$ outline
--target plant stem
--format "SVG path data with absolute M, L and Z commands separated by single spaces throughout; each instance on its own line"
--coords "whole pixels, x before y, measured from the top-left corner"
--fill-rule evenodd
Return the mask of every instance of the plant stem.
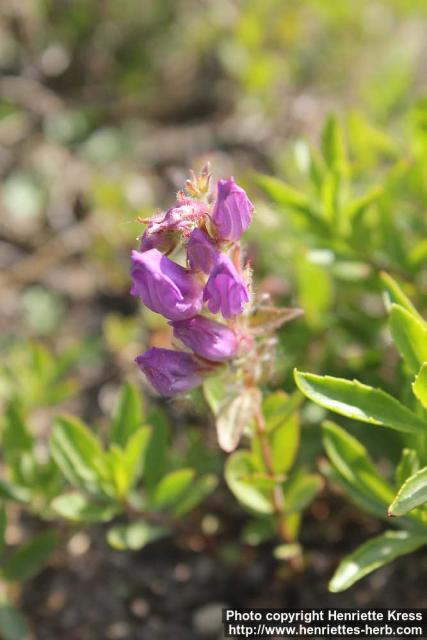
M 273 463 L 273 459 L 271 447 L 268 437 L 264 418 L 260 409 L 255 412 L 255 419 L 256 433 L 260 444 L 263 461 L 266 469 L 269 475 L 275 482 L 272 492 L 272 499 L 275 518 L 279 535 L 283 543 L 288 543 L 292 542 L 292 537 L 289 532 L 285 519 L 285 500 L 283 490 L 281 484 L 277 481 Z M 300 571 L 302 568 L 301 558 L 296 556 L 290 559 L 290 565 L 296 571 Z

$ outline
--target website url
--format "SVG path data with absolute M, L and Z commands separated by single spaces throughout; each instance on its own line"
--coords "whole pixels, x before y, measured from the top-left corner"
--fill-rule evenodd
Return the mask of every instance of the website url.
M 305 625 L 287 626 L 267 625 L 269 624 L 261 623 L 257 625 L 237 624 L 228 624 L 226 627 L 227 636 L 236 638 L 243 637 L 247 638 L 280 637 L 300 637 L 309 636 L 328 637 L 339 636 L 344 637 L 371 636 L 376 638 L 397 636 L 402 637 L 422 637 L 423 633 L 423 626 L 403 626 L 393 627 L 387 624 L 378 626 L 366 625 L 361 626 L 335 625 L 329 625 L 309 626 Z

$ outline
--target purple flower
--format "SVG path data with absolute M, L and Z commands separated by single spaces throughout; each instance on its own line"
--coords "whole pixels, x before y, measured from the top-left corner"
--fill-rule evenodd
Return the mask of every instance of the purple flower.
M 203 300 L 207 301 L 209 310 L 213 313 L 217 313 L 220 311 L 223 317 L 227 319 L 242 312 L 244 304 L 249 301 L 249 297 L 247 289 L 242 279 L 228 256 L 221 253 L 213 269 L 205 286 L 203 294 Z
M 187 353 L 163 348 L 152 347 L 144 353 L 136 357 L 135 360 L 141 370 L 146 376 L 151 384 L 161 395 L 170 396 L 185 392 L 201 384 L 203 380 L 203 371 L 201 367 L 191 355 Z
M 245 191 L 235 183 L 232 177 L 227 180 L 218 180 L 218 192 L 217 199 L 213 213 L 213 220 L 216 226 L 221 239 L 232 241 L 236 241 L 240 239 L 243 233 L 250 225 L 254 208 Z
M 209 237 L 205 232 L 198 228 L 191 233 L 191 235 L 187 247 L 187 255 L 190 266 L 194 270 L 200 270 L 207 274 L 209 274 L 216 260 L 218 253 L 215 243 Z
M 165 213 L 161 212 L 149 219 L 138 219 L 148 226 L 142 236 L 140 250 L 145 251 L 156 248 L 166 253 L 174 248 L 179 238 L 179 234 L 189 235 L 200 220 L 208 215 L 208 208 L 206 204 L 202 202 L 188 198 L 182 197 L 175 206 L 167 210 Z
M 178 241 L 176 232 L 167 230 L 156 233 L 150 233 L 148 228 L 140 238 L 140 251 L 143 252 L 148 251 L 154 248 L 166 254 L 173 250 Z
M 162 254 L 155 248 L 142 253 L 137 251 L 132 251 L 132 266 L 131 271 L 132 281 L 131 294 L 141 298 L 142 302 L 151 310 L 161 314 L 170 320 L 178 320 L 192 317 L 200 311 L 202 304 L 202 286 L 197 277 Z
M 238 348 L 238 341 L 234 331 L 225 325 L 217 322 L 206 317 L 199 315 L 190 319 L 171 322 L 174 332 L 174 336 L 180 340 L 196 354 L 201 357 L 209 360 L 221 362 L 233 357 L 236 353 Z

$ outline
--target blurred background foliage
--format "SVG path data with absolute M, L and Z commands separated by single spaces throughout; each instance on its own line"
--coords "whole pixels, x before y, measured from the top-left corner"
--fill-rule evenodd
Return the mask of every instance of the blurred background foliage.
M 293 392 L 292 369 L 296 364 L 303 370 L 360 379 L 403 397 L 408 391 L 398 358 L 387 331 L 379 274 L 383 269 L 397 279 L 425 317 L 427 294 L 427 222 L 425 206 L 427 191 L 427 6 L 424 0 L 340 0 L 122 0 L 13 0 L 0 4 L 0 284 L 3 298 L 0 319 L 0 403 L 18 402 L 42 435 L 49 430 L 52 405 L 102 423 L 110 417 L 121 380 L 131 378 L 149 395 L 132 359 L 149 344 L 168 345 L 170 330 L 129 296 L 129 253 L 142 229 L 136 220 L 170 204 L 190 168 L 209 160 L 217 177 L 234 174 L 256 203 L 257 213 L 246 240 L 258 290 L 271 293 L 277 303 L 304 307 L 305 317 L 282 329 L 273 387 Z M 165 405 L 173 426 L 177 455 L 196 442 L 194 457 L 219 470 L 214 431 L 200 396 L 191 404 L 182 399 Z M 318 425 L 323 412 L 308 403 L 303 407 L 301 460 L 313 468 L 321 449 Z M 381 433 L 362 433 L 375 455 L 382 457 Z M 312 516 L 325 520 L 330 507 L 314 505 Z M 237 553 L 226 545 L 224 554 L 231 558 Z M 225 502 L 224 517 L 230 517 L 230 503 Z M 205 440 L 205 451 L 200 447 L 200 432 Z

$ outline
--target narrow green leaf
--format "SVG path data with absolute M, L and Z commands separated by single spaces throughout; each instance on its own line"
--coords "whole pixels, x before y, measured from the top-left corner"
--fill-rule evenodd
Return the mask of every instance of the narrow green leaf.
M 57 536 L 53 531 L 48 531 L 38 535 L 29 542 L 21 547 L 11 555 L 3 565 L 2 570 L 3 577 L 8 581 L 20 581 L 28 579 L 32 577 L 42 569 L 57 543 Z
M 273 508 L 271 498 L 267 493 L 259 489 L 255 481 L 251 481 L 251 477 L 255 474 L 257 470 L 254 466 L 250 452 L 245 451 L 237 451 L 228 457 L 225 467 L 225 478 L 229 488 L 239 501 L 248 508 L 254 511 L 265 514 L 269 514 L 273 513 Z
M 56 497 L 51 504 L 51 508 L 60 516 L 68 520 L 76 522 L 104 522 L 112 519 L 119 509 L 118 505 L 107 503 L 101 504 L 92 502 L 85 496 L 76 492 L 70 492 Z
M 331 114 L 327 118 L 325 126 L 322 133 L 322 138 L 321 145 L 324 159 L 329 168 L 339 173 L 345 173 L 347 170 L 347 157 L 346 146 L 343 129 L 338 119 L 335 115 Z
M 400 556 L 414 551 L 427 543 L 427 538 L 404 531 L 387 531 L 364 544 L 341 562 L 332 579 L 329 585 L 330 592 L 340 592 L 346 590 L 359 580 L 373 571 L 387 564 Z
M 259 174 L 255 176 L 255 182 L 275 203 L 283 206 L 287 206 L 295 210 L 304 211 L 309 207 L 309 200 L 304 194 L 296 190 L 277 178 L 271 176 Z
M 5 426 L 2 435 L 4 454 L 7 461 L 13 461 L 10 459 L 24 452 L 32 452 L 34 442 L 31 434 L 25 424 L 21 412 L 16 403 L 12 403 L 6 408 L 5 419 Z
M 376 202 L 383 193 L 383 187 L 379 186 L 375 186 L 367 193 L 353 200 L 348 207 L 346 212 L 351 224 L 355 226 L 359 224 L 365 213 L 374 202 Z
M 371 460 L 366 449 L 359 441 L 333 422 L 325 421 L 322 425 L 324 446 L 330 460 L 334 467 L 344 479 L 361 493 L 377 500 L 382 504 L 383 513 L 393 494 L 393 489 L 379 474 Z
M 299 255 L 295 263 L 299 302 L 304 311 L 305 318 L 310 327 L 316 328 L 324 326 L 328 321 L 328 311 L 330 310 L 333 300 L 333 285 L 330 273 L 325 267 L 317 264 L 311 260 L 309 255 Z M 315 288 L 313 285 L 314 281 L 316 284 Z
M 142 548 L 146 545 L 167 535 L 169 532 L 166 528 L 151 524 L 145 521 L 138 521 L 133 523 L 125 525 L 118 525 L 109 529 L 107 536 L 108 543 L 114 548 L 118 550 L 123 550 L 127 549 L 134 550 L 138 550 Z
M 415 474 L 420 468 L 420 464 L 417 452 L 413 449 L 405 448 L 402 452 L 400 460 L 396 468 L 396 485 L 399 487 L 411 476 Z
M 413 392 L 426 410 L 427 408 L 427 362 L 422 365 L 422 366 L 412 385 Z
M 266 396 L 263 401 L 262 409 L 266 424 L 266 430 L 270 433 L 283 424 L 299 407 L 304 397 L 298 390 L 289 396 L 284 391 L 280 390 Z
M 387 521 L 387 505 L 384 500 L 380 499 L 369 492 L 365 487 L 351 483 L 341 474 L 337 468 L 323 461 L 320 465 L 320 469 L 323 475 L 327 478 L 330 483 L 335 483 L 342 489 L 352 502 L 365 511 Z
M 305 509 L 313 500 L 319 491 L 323 488 L 324 482 L 321 476 L 316 474 L 305 474 L 299 473 L 287 480 L 283 485 L 285 512 L 287 514 Z
M 104 485 L 108 494 L 120 501 L 124 499 L 127 493 L 129 478 L 126 466 L 124 452 L 119 446 L 112 444 L 105 457 L 106 475 Z M 110 491 L 110 486 L 113 490 Z
M 257 174 L 254 179 L 256 183 L 271 199 L 276 204 L 286 209 L 289 209 L 297 214 L 308 223 L 308 225 L 322 235 L 328 235 L 330 231 L 328 223 L 315 210 L 306 196 L 302 193 L 292 188 L 277 178 L 265 175 Z
M 401 355 L 412 372 L 416 373 L 424 362 L 427 361 L 427 325 L 403 307 L 396 304 L 392 304 L 390 310 L 390 329 L 395 344 Z
M 11 500 L 19 502 L 27 502 L 31 500 L 31 491 L 24 487 L 14 484 L 0 478 L 0 499 Z
M 413 433 L 427 433 L 427 424 L 405 406 L 385 392 L 379 389 L 370 387 L 359 382 L 327 376 L 321 376 L 295 371 L 295 379 L 298 387 L 307 397 L 321 406 L 344 416 L 368 423 L 388 427 L 399 431 Z
M 286 419 L 282 424 L 269 434 L 269 439 L 271 443 L 273 470 L 278 474 L 287 472 L 292 466 L 295 460 L 298 451 L 300 439 L 300 423 L 298 414 L 295 413 Z
M 143 414 L 142 395 L 139 389 L 133 383 L 126 382 L 122 387 L 113 419 L 111 429 L 111 441 L 121 446 L 125 446 L 129 438 L 142 424 L 143 420 Z
M 385 288 L 386 300 L 386 305 L 388 309 L 394 303 L 403 307 L 422 321 L 424 321 L 408 297 L 403 291 L 399 284 L 388 274 L 385 272 L 381 272 L 380 276 Z
M 133 435 L 129 437 L 124 454 L 125 463 L 128 477 L 128 489 L 131 489 L 136 483 L 142 475 L 144 470 L 144 464 L 151 433 L 151 427 L 140 427 Z
M 147 419 L 152 428 L 151 436 L 147 446 L 145 457 L 145 461 L 143 478 L 146 489 L 152 489 L 157 483 L 160 478 L 164 475 L 166 467 L 166 458 L 169 439 L 170 434 L 168 425 L 165 415 L 159 410 L 151 412 Z
M 190 485 L 173 509 L 173 515 L 179 517 L 183 515 L 196 507 L 215 490 L 218 484 L 218 479 L 212 474 L 208 474 L 199 478 Z
M 92 432 L 81 422 L 72 416 L 56 418 L 53 434 L 51 438 L 51 448 L 52 456 L 64 475 L 72 485 L 92 491 L 99 491 L 102 483 L 102 475 L 101 470 L 104 463 L 104 455 L 99 442 Z
M 400 516 L 423 504 L 427 501 L 427 467 L 424 467 L 408 478 L 401 487 L 389 508 L 388 513 L 389 516 Z
M 157 486 L 153 496 L 153 502 L 156 507 L 161 509 L 172 505 L 178 501 L 186 491 L 193 481 L 195 474 L 194 469 L 178 469 L 180 470 L 173 471 L 164 476 Z

